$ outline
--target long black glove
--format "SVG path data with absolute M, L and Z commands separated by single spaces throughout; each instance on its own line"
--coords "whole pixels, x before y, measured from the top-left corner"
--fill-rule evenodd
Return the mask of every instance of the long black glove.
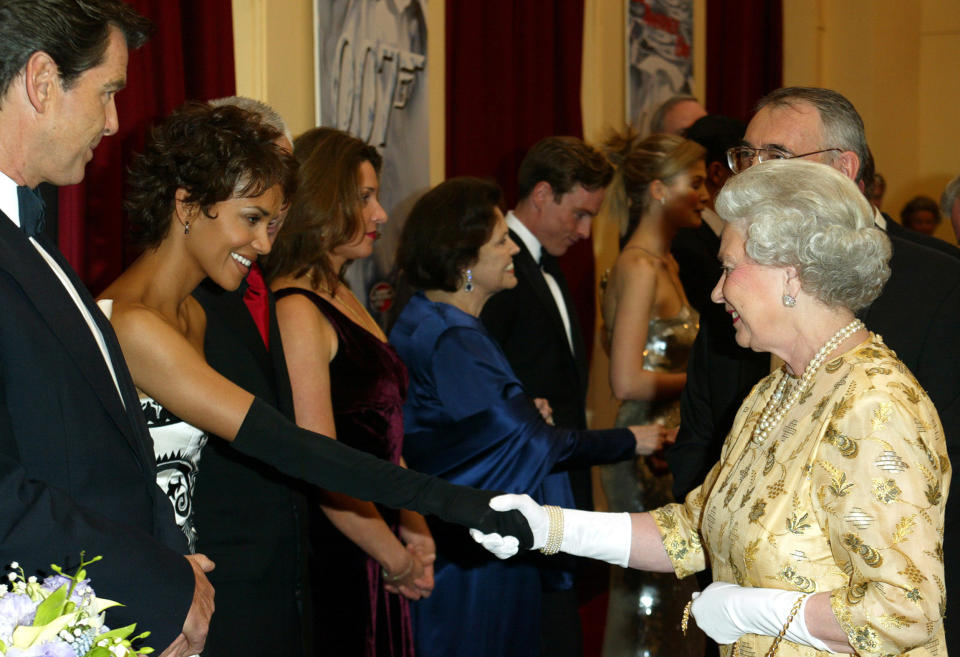
M 402 468 L 324 436 L 298 427 L 269 405 L 255 398 L 233 443 L 235 449 L 272 466 L 284 473 L 328 490 L 395 508 L 402 508 L 436 516 L 443 520 L 490 533 L 517 537 L 521 550 L 532 547 L 533 537 L 528 522 L 518 511 L 496 512 L 489 507 L 489 499 L 501 494 L 452 484 L 441 479 Z

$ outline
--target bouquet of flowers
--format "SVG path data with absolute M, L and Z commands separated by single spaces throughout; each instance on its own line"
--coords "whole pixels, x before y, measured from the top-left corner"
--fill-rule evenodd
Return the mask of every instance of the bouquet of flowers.
M 74 575 L 67 575 L 57 565 L 50 565 L 55 574 L 47 577 L 41 582 L 34 576 L 27 577 L 16 561 L 12 563 L 7 578 L 9 584 L 0 584 L 0 654 L 9 657 L 135 657 L 153 652 L 151 648 L 134 649 L 130 643 L 149 636 L 149 631 L 131 637 L 135 624 L 112 630 L 104 624 L 105 609 L 120 604 L 96 597 L 86 577 L 86 567 L 102 558 L 98 556 L 86 562 L 82 552 L 80 565 Z

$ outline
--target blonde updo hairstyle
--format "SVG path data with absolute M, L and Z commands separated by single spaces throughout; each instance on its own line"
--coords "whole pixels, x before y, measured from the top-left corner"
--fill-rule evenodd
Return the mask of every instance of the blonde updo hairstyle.
M 641 140 L 632 129 L 623 134 L 615 134 L 605 142 L 605 153 L 616 169 L 610 203 L 610 211 L 619 218 L 619 226 L 621 246 L 628 240 L 651 204 L 650 186 L 656 179 L 668 184 L 678 175 L 688 171 L 697 161 L 705 159 L 706 150 L 698 144 L 675 135 L 663 134 L 653 134 Z
M 746 235 L 745 251 L 757 264 L 795 268 L 804 291 L 831 307 L 845 307 L 856 313 L 876 299 L 890 275 L 891 244 L 885 233 L 875 226 L 873 208 L 854 183 L 839 171 L 825 164 L 793 159 L 764 162 L 730 178 L 718 196 L 715 206 L 717 214 Z

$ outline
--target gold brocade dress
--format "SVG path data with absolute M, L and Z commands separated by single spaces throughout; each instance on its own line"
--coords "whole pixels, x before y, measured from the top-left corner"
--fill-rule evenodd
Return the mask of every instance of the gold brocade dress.
M 723 449 L 722 459 L 682 504 L 671 504 L 652 512 L 678 577 L 705 568 L 707 554 L 715 581 L 804 592 L 832 591 L 831 608 L 860 656 L 908 655 L 912 657 L 947 656 L 942 621 L 945 599 L 942 535 L 946 497 L 951 475 L 942 428 L 934 406 L 908 370 L 877 335 L 821 367 L 809 392 L 794 406 L 761 445 L 750 439 L 754 425 L 785 371 L 776 371 L 758 383 L 741 407 Z M 741 657 L 762 657 L 772 644 L 772 637 L 745 634 L 739 641 Z M 784 640 L 779 647 L 779 657 L 827 654 Z
M 604 657 L 702 657 L 704 650 L 703 634 L 695 632 L 684 639 L 680 630 L 681 613 L 692 593 L 699 588 L 693 576 L 680 581 L 671 574 L 612 568 L 611 573 L 610 593 L 603 649 Z M 673 502 L 672 491 L 673 479 L 669 472 L 652 470 L 647 457 L 599 467 L 609 511 L 641 512 Z M 678 314 L 669 318 L 654 318 L 649 321 L 643 366 L 645 370 L 675 373 L 684 373 L 698 329 L 698 312 L 685 303 Z M 678 427 L 680 419 L 679 399 L 653 400 L 627 400 L 621 405 L 615 424 L 619 427 L 640 424 L 660 423 L 669 428 Z

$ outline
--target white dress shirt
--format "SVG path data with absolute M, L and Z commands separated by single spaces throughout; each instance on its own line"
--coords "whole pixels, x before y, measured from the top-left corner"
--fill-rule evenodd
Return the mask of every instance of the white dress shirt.
M 109 356 L 104 339 L 90 312 L 81 300 L 78 292 L 64 271 L 50 255 L 33 237 L 29 237 L 30 242 L 52 270 L 59 280 L 83 317 L 91 331 L 103 356 L 121 400 L 123 402 L 113 364 Z M 20 225 L 19 205 L 16 182 L 0 171 L 0 209 L 19 229 Z
M 506 214 L 506 222 L 509 228 L 518 236 L 533 258 L 539 264 L 543 246 L 529 229 L 521 222 L 511 210 Z M 565 302 L 559 285 L 553 276 L 541 267 L 540 271 L 553 297 L 562 319 L 571 353 L 574 351 L 570 320 Z

